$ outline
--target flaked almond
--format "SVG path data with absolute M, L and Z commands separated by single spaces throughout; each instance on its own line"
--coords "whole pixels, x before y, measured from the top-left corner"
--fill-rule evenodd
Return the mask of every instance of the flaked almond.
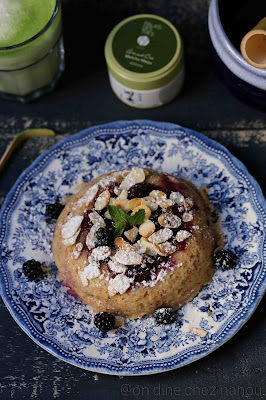
M 129 243 L 126 241 L 121 237 L 117 237 L 114 241 L 116 249 L 120 249 L 125 250 L 131 247 L 130 243 Z
M 104 214 L 104 217 L 107 219 L 111 220 L 112 219 L 108 211 L 107 210 Z
M 83 216 L 75 216 L 68 220 L 63 226 L 61 232 L 63 239 L 68 239 L 74 236 L 79 229 L 83 220 Z
M 141 236 L 145 237 L 149 237 L 155 230 L 155 225 L 151 220 L 147 219 L 139 226 L 139 232 Z
M 191 236 L 191 233 L 185 230 L 181 230 L 177 232 L 176 236 L 176 240 L 179 242 L 181 242 L 185 240 Z
M 191 211 L 189 212 L 185 212 L 182 216 L 182 220 L 185 222 L 189 222 L 193 220 L 193 215 Z
M 192 327 L 193 328 L 189 328 L 189 331 L 203 338 L 207 336 L 208 332 L 200 328 L 196 328 Z
M 114 255 L 113 260 L 122 264 L 127 265 L 138 265 L 142 264 L 143 260 L 143 257 L 139 254 L 131 249 L 132 248 L 128 248 L 125 250 L 120 250 Z
M 74 248 L 72 253 L 71 256 L 72 259 L 78 259 L 83 249 L 83 244 L 81 243 L 77 243 Z
M 109 191 L 107 190 L 105 190 L 99 195 L 95 203 L 94 209 L 99 210 L 99 211 L 105 208 L 108 204 L 111 196 Z
M 173 236 L 173 232 L 172 230 L 168 228 L 163 228 L 165 229 L 162 229 L 153 233 L 148 239 L 150 242 L 158 244 L 165 242 Z
M 140 253 L 149 255 L 150 256 L 155 256 L 156 254 L 155 250 L 154 249 L 153 244 L 148 241 L 143 237 L 137 242 L 138 246 L 138 249 L 136 251 L 140 252 Z
M 183 203 L 183 204 L 185 211 L 188 211 L 192 209 L 190 208 L 192 208 L 194 204 L 193 199 L 188 197 L 187 199 L 186 197 Z
M 165 200 L 167 199 L 167 195 L 162 191 L 158 190 L 154 190 L 150 192 L 149 197 L 151 197 L 155 199 L 156 201 L 159 200 Z
M 98 229 L 98 227 L 97 225 L 93 225 L 88 233 L 86 237 L 86 247 L 87 245 L 88 249 L 91 249 L 95 247 L 95 233 Z
M 111 197 L 109 201 L 109 205 L 113 205 L 113 202 L 118 199 L 114 197 Z
M 121 194 L 122 190 L 120 190 L 116 185 L 114 188 L 114 194 L 115 192 L 116 196 L 119 196 Z
M 144 204 L 148 206 L 151 210 L 153 212 L 157 210 L 158 206 L 158 204 L 156 202 L 154 197 L 148 196 L 146 197 L 144 197 L 143 200 Z
M 124 234 L 129 241 L 133 243 L 134 243 L 137 237 L 139 230 L 138 228 L 134 226 L 133 228 L 124 232 Z
M 143 169 L 141 168 L 134 167 L 123 180 L 120 185 L 119 188 L 120 189 L 128 190 L 129 188 L 138 183 L 144 182 L 145 180 L 145 173 Z
M 81 230 L 81 228 L 79 228 L 77 232 L 71 237 L 63 240 L 63 244 L 66 246 L 71 246 L 75 244 L 76 242 L 76 240 Z
M 174 200 L 168 199 L 159 199 L 155 201 L 157 202 L 155 203 L 157 203 L 159 207 L 164 208 L 168 208 L 174 205 L 175 204 Z
M 106 227 L 106 225 L 104 219 L 95 211 L 94 211 L 90 213 L 89 216 L 90 221 L 99 228 L 100 227 L 104 227 L 102 228 Z
M 172 192 L 169 197 L 170 197 L 170 199 L 175 201 L 176 204 L 182 204 L 184 200 L 184 196 L 179 192 Z
M 147 206 L 143 204 L 141 205 L 140 205 L 134 208 L 131 215 L 134 215 L 138 210 L 143 209 L 144 209 L 145 213 L 145 218 L 144 216 L 145 221 L 147 218 L 148 220 L 151 215 L 151 209 Z
M 181 224 L 181 219 L 177 216 L 171 213 L 163 213 L 159 216 L 158 220 L 159 224 L 164 227 L 173 229 L 178 228 Z
M 79 199 L 78 204 L 81 203 L 85 203 L 87 206 L 93 201 L 97 194 L 99 188 L 98 184 L 95 184 L 87 190 L 87 191 L 81 199 Z
M 127 199 L 123 199 L 119 200 L 120 199 L 115 199 L 112 204 L 113 205 L 119 207 L 125 211 L 126 212 L 128 212 L 129 211 L 128 204 L 129 201 Z
M 162 256 L 167 256 L 173 254 L 176 250 L 176 246 L 171 243 L 167 241 L 166 242 L 158 244 L 156 243 L 153 244 L 154 248 L 154 249 L 156 252 L 158 254 Z
M 127 205 L 129 209 L 129 210 L 133 210 L 134 208 L 139 206 L 140 205 L 144 203 L 143 200 L 144 199 L 138 198 L 134 198 L 128 201 L 128 205 Z
M 117 198 L 117 200 L 122 200 L 127 199 L 128 195 L 128 191 L 124 189 L 120 192 L 120 193 Z

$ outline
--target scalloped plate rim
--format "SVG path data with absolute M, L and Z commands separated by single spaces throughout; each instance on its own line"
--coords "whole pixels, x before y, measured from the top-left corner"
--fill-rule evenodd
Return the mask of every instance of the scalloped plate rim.
M 21 174 L 7 195 L 2 207 L 0 214 L 0 221 L 2 221 L 11 199 L 12 199 L 18 187 L 31 172 L 54 150 L 61 149 L 63 146 L 87 136 L 87 138 L 105 134 L 111 134 L 120 129 L 126 129 L 130 132 L 134 129 L 149 129 L 157 131 L 162 130 L 165 136 L 175 133 L 170 131 L 180 131 L 184 132 L 193 139 L 195 137 L 204 145 L 216 150 L 220 151 L 227 156 L 231 164 L 247 177 L 256 194 L 258 203 L 264 213 L 265 219 L 266 206 L 263 194 L 259 185 L 242 162 L 231 154 L 229 150 L 219 143 L 196 131 L 176 124 L 157 121 L 146 120 L 121 120 L 99 125 L 92 126 L 74 134 L 71 134 L 37 157 Z M 24 332 L 37 344 L 49 353 L 66 362 L 77 367 L 94 372 L 116 375 L 130 376 L 154 374 L 176 369 L 198 360 L 208 355 L 224 344 L 233 337 L 250 318 L 258 306 L 264 294 L 266 287 L 265 280 L 257 289 L 256 296 L 251 305 L 245 307 L 245 312 L 238 321 L 234 325 L 234 329 L 231 328 L 220 342 L 212 345 L 214 347 L 207 350 L 199 344 L 200 351 L 192 355 L 188 354 L 188 358 L 176 365 L 176 360 L 171 360 L 176 354 L 165 359 L 161 359 L 152 366 L 153 360 L 149 361 L 149 366 L 145 366 L 145 360 L 140 362 L 141 368 L 128 370 L 124 370 L 125 366 L 119 366 L 116 371 L 111 369 L 114 368 L 107 365 L 113 364 L 108 360 L 102 360 L 93 362 L 97 367 L 90 366 L 82 361 L 80 363 L 73 360 L 56 351 L 53 346 L 46 342 L 44 343 L 33 335 L 21 316 L 13 308 L 10 299 L 11 295 L 8 292 L 4 281 L 4 277 L 0 276 L 0 294 L 11 315 Z M 98 132 L 104 129 L 109 132 Z M 171 366 L 167 367 L 170 359 Z M 120 134 L 119 130 L 116 134 Z

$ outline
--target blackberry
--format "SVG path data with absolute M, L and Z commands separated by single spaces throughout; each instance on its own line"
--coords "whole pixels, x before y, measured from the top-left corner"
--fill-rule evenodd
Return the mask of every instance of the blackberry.
M 62 204 L 58 203 L 52 203 L 54 204 L 49 204 L 46 206 L 46 210 L 45 212 L 46 216 L 47 216 L 53 219 L 57 219 L 61 213 L 64 208 L 64 206 Z
M 41 263 L 33 259 L 32 259 L 25 262 L 22 267 L 22 270 L 26 277 L 27 277 L 32 280 L 37 281 L 41 279 L 43 279 L 44 275 L 43 271 L 41 267 Z
M 150 218 L 149 218 L 155 225 L 156 229 L 159 228 L 161 228 L 161 226 L 158 221 L 158 219 L 162 213 L 162 211 L 160 207 L 158 207 L 158 209 L 156 211 L 152 212 Z
M 134 185 L 129 189 L 128 194 L 128 199 L 130 200 L 134 198 L 140 198 L 148 196 L 151 191 L 156 189 L 160 189 L 158 187 L 152 184 L 145 182 L 141 183 L 139 183 Z
M 174 323 L 177 319 L 177 313 L 171 308 L 160 308 L 155 311 L 154 316 L 156 320 L 157 323 L 167 325 L 165 324 L 170 324 Z
M 215 267 L 219 268 L 219 267 L 223 269 L 224 270 L 232 269 L 236 267 L 237 263 L 237 256 L 229 250 L 221 250 L 214 254 L 213 258 Z
M 113 228 L 100 228 L 96 231 L 95 235 L 96 241 L 96 246 L 107 246 L 112 247 L 114 240 L 114 232 Z
M 102 332 L 108 332 L 109 330 L 114 328 L 115 324 L 115 317 L 112 315 L 106 312 L 98 312 L 94 317 L 94 323 L 97 328 Z
M 140 266 L 139 265 L 135 266 L 130 266 L 126 272 L 125 275 L 130 278 L 134 278 L 134 282 L 142 283 L 143 281 L 146 282 L 150 281 L 152 274 L 156 274 L 156 270 L 153 266 L 153 264 L 147 264 L 149 265 L 144 264 Z

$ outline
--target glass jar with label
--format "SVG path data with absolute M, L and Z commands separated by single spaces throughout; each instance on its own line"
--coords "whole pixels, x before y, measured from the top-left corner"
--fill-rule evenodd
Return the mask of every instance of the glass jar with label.
M 30 101 L 48 92 L 53 89 L 57 80 L 61 74 L 64 68 L 64 52 L 62 38 L 61 7 L 60 0 L 0 0 L 0 97 L 11 100 L 16 100 L 22 102 Z
M 112 30 L 107 39 L 105 46 L 105 54 L 111 87 L 120 100 L 131 106 L 139 108 L 153 108 L 166 104 L 175 98 L 182 88 L 184 77 L 183 45 L 179 34 L 175 27 L 167 20 L 158 16 L 147 14 L 140 14 L 126 19 L 121 22 Z

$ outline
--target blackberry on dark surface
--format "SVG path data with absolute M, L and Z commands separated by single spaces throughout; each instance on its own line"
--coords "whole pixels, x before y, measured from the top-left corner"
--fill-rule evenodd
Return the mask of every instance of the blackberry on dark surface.
M 148 196 L 150 192 L 156 189 L 158 189 L 160 188 L 152 184 L 145 182 L 142 183 L 139 183 L 134 185 L 129 189 L 128 194 L 128 199 L 130 200 L 134 198 L 140 198 Z
M 177 319 L 177 312 L 176 312 L 171 308 L 160 308 L 155 311 L 154 316 L 157 323 L 167 325 L 165 324 L 170 324 L 174 323 Z
M 115 324 L 115 317 L 112 315 L 106 312 L 98 312 L 94 317 L 94 323 L 97 328 L 102 332 L 108 332 L 109 330 L 114 328 Z
M 22 270 L 25 276 L 32 280 L 37 281 L 41 279 L 43 279 L 44 275 L 43 271 L 41 267 L 41 263 L 33 259 L 32 259 L 25 262 L 22 267 Z
M 215 253 L 213 258 L 215 267 L 225 269 L 223 270 L 227 270 L 235 268 L 237 264 L 237 256 L 229 250 L 221 250 L 216 253 Z
M 112 246 L 114 242 L 114 232 L 113 228 L 100 228 L 96 231 L 95 235 L 96 241 L 96 246 L 107 246 L 112 247 Z
M 58 203 L 54 203 L 52 204 L 48 204 L 46 207 L 46 209 L 45 214 L 49 217 L 53 219 L 57 219 L 61 213 L 64 208 L 64 206 L 62 204 Z

